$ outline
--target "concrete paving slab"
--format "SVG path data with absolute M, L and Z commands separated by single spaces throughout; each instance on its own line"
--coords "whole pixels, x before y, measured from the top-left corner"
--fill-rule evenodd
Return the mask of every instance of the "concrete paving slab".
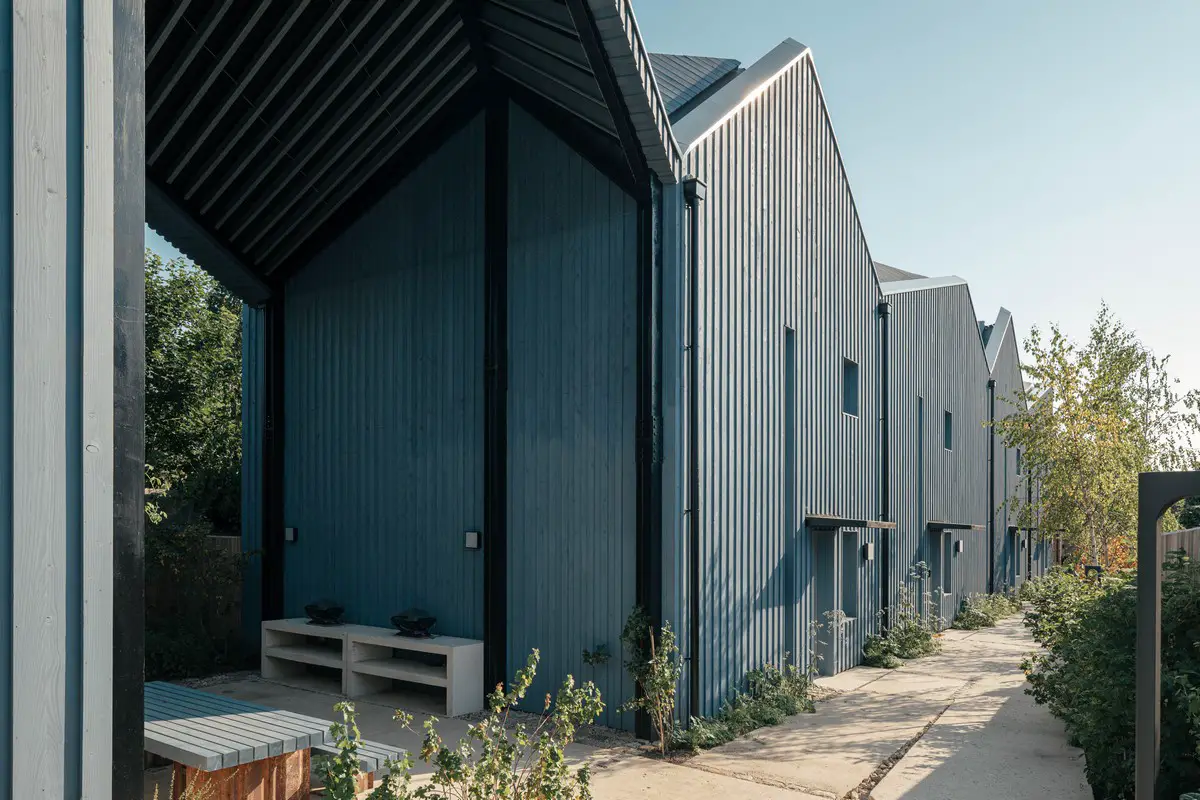
M 980 681 L 956 701 L 871 792 L 872 800 L 987 800 L 1001 796 L 1009 800 L 1089 800 L 1093 796 L 1084 777 L 1082 752 L 1069 746 L 1061 724 L 1024 694 L 1024 679 L 1018 672 L 1016 678 Z
M 632 797 L 661 798 L 665 800 L 828 800 L 827 796 L 809 794 L 714 773 L 691 767 L 640 757 L 621 760 L 610 767 L 595 769 L 591 783 L 594 796 L 599 800 L 619 800 Z
M 950 677 L 940 674 L 927 672 L 915 663 L 903 668 L 897 669 L 863 686 L 861 691 L 868 694 L 896 696 L 917 696 L 933 702 L 939 701 L 946 702 L 967 683 L 967 676 Z M 891 702 L 891 700 L 884 700 L 880 702 Z
M 854 669 L 845 671 L 836 675 L 819 677 L 814 681 L 818 686 L 840 692 L 856 691 L 867 684 L 884 676 L 890 674 L 891 670 L 868 667 L 859 667 Z
M 869 683 L 865 691 L 843 695 L 818 705 L 816 713 L 796 716 L 778 726 L 758 730 L 740 739 L 696 756 L 693 760 L 698 767 L 728 775 L 737 775 L 816 794 L 840 798 L 863 781 L 876 767 L 915 735 L 946 706 L 946 698 L 938 691 L 933 698 L 886 693 L 871 693 Z

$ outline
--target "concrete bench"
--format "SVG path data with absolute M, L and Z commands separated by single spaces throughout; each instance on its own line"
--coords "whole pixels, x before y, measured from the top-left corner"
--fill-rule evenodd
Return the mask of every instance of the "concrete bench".
M 144 751 L 173 761 L 175 794 L 181 793 L 186 786 L 212 786 L 212 800 L 233 800 L 252 796 L 264 800 L 308 800 L 310 789 L 311 747 L 323 745 L 329 740 L 329 721 L 247 703 L 219 695 L 154 681 L 144 686 Z

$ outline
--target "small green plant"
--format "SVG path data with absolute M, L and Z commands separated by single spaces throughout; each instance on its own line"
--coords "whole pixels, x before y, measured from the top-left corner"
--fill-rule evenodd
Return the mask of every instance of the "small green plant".
M 917 562 L 910 571 L 909 580 L 899 588 L 899 601 L 885 639 L 892 656 L 907 660 L 935 654 L 941 649 L 937 637 L 944 626 L 944 621 L 936 611 L 941 598 L 939 592 L 922 592 L 922 586 L 928 583 L 931 572 L 926 562 Z
M 638 690 L 637 696 L 620 707 L 622 711 L 639 710 L 648 714 L 658 738 L 660 752 L 664 755 L 675 723 L 674 716 L 676 690 L 682 671 L 682 660 L 669 622 L 663 623 L 656 643 L 653 626 L 644 609 L 639 606 L 634 608 L 627 620 L 620 638 L 629 656 L 624 665 L 633 679 Z
M 443 800 L 447 798 L 507 798 L 517 800 L 588 800 L 590 774 L 586 765 L 572 772 L 564 752 L 580 727 L 594 722 L 604 708 L 599 692 L 590 681 L 577 688 L 569 675 L 552 702 L 549 693 L 545 696 L 542 721 L 531 731 L 522 723 L 509 725 L 510 712 L 525 697 L 533 682 L 540 656 L 535 648 L 507 688 L 501 683 L 488 698 L 489 716 L 468 728 L 467 735 L 451 748 L 437 732 L 438 719 L 430 717 L 424 721 L 420 759 L 434 769 L 427 785 L 411 789 L 412 756 L 405 754 L 401 759 L 387 762 L 388 774 L 369 796 L 373 800 Z M 343 719 L 331 727 L 338 751 L 326 768 L 327 793 L 330 800 L 355 800 L 355 779 L 359 773 L 357 750 L 360 741 L 352 703 L 339 703 L 336 707 Z M 411 732 L 412 715 L 397 710 L 394 719 Z
M 672 748 L 694 752 L 718 746 L 759 728 L 779 724 L 789 716 L 815 710 L 810 695 L 811 681 L 797 666 L 789 664 L 781 668 L 768 664 L 747 674 L 747 692 L 735 692 L 714 718 L 692 717 L 686 729 L 675 731 L 671 744 Z
M 962 630 L 975 630 L 986 627 L 994 627 L 999 620 L 1010 616 L 1020 611 L 1021 604 L 1014 594 L 972 594 L 963 599 L 951 627 Z
M 894 669 L 900 666 L 902 661 L 894 654 L 890 641 L 872 633 L 867 638 L 863 646 L 863 665 L 877 668 Z
M 819 646 L 826 643 L 820 637 L 824 626 L 816 619 L 809 621 L 807 632 L 807 647 L 808 657 L 806 671 L 806 676 L 810 682 L 814 681 L 820 673 L 820 663 L 823 659 L 823 655 L 819 651 Z
M 595 646 L 594 650 L 583 649 L 582 654 L 582 658 L 585 664 L 592 666 L 600 666 L 606 664 L 611 658 L 611 654 L 608 649 L 607 644 L 602 643 Z

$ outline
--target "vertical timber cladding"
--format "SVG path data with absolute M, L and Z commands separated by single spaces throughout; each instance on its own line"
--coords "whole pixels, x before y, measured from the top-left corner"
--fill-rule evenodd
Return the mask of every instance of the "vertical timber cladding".
M 508 319 L 508 499 L 507 522 L 508 663 L 511 669 L 523 664 L 534 647 L 542 657 L 531 699 L 554 691 L 567 674 L 594 680 L 607 700 L 602 724 L 629 727 L 634 716 L 615 712 L 634 690 L 621 664 L 619 634 L 635 599 L 637 570 L 636 529 L 637 490 L 635 465 L 638 203 L 519 107 L 510 108 Z M 604 665 L 584 665 L 581 652 L 604 644 L 613 657 Z
M 484 120 L 481 114 L 464 125 L 286 284 L 285 417 L 285 525 L 298 528 L 297 541 L 285 543 L 284 614 L 297 617 L 308 602 L 326 595 L 344 603 L 348 620 L 387 626 L 390 615 L 414 605 L 431 611 L 444 634 L 483 637 L 483 553 L 464 549 L 463 532 L 483 530 L 483 188 Z
M 0 220 L 0 400 L 0 588 L 6 601 L 0 604 L 0 797 L 108 797 L 133 785 L 120 782 L 137 768 L 137 792 L 141 785 L 141 530 L 143 511 L 142 413 L 143 409 L 142 89 L 140 16 L 126 3 L 43 3 L 15 0 L 0 12 L 0 138 Z M 131 583 L 128 591 L 114 592 L 114 575 Z
M 785 447 L 785 338 L 788 327 L 796 330 L 799 506 L 804 512 L 874 520 L 879 504 L 879 405 L 878 286 L 811 59 L 806 55 L 781 72 L 771 84 L 688 152 L 684 170 L 707 183 L 707 199 L 701 206 L 699 308 L 702 573 L 707 577 L 701 611 L 702 689 L 698 713 L 712 713 L 748 670 L 791 653 L 808 662 L 807 632 L 816 617 L 814 580 L 834 579 L 832 564 L 820 571 L 813 569 L 813 537 L 830 534 L 786 529 Z M 858 568 L 858 619 L 847 628 L 841 654 L 842 668 L 856 662 L 863 637 L 874 627 L 879 588 L 878 558 Z M 842 371 L 845 358 L 858 364 L 860 406 L 856 417 L 842 412 Z M 862 544 L 884 542 L 876 531 L 846 531 Z M 794 582 L 788 586 L 785 554 L 795 551 Z M 788 605 L 798 621 L 791 641 L 788 636 Z
M 933 580 L 945 580 L 949 572 L 951 596 L 943 603 L 942 615 L 953 615 L 957 603 L 965 594 L 987 591 L 988 550 L 986 529 L 987 513 L 987 365 L 967 284 L 913 290 L 889 290 L 898 284 L 884 285 L 891 308 L 890 355 L 891 486 L 893 515 L 898 526 L 894 535 L 896 559 L 891 572 L 891 600 L 893 607 L 914 563 L 924 561 L 934 569 Z M 932 531 L 926 527 L 930 520 L 977 525 L 985 529 Z M 952 450 L 944 448 L 944 412 L 954 414 Z M 954 543 L 961 540 L 964 552 L 956 553 Z M 919 424 L 923 405 L 924 425 Z
M 996 433 L 994 474 L 995 488 L 995 591 L 1003 591 L 1006 587 L 1017 588 L 1018 559 L 1022 559 L 1019 538 L 1010 533 L 1009 526 L 1017 526 L 1019 505 L 1013 499 L 1024 491 L 1023 476 L 1017 476 L 1016 451 L 1005 447 L 1002 436 Z M 1015 330 L 1007 311 L 1003 309 L 991 336 L 1003 336 L 991 373 L 995 381 L 995 414 L 997 420 L 1001 420 L 1025 408 L 1019 397 L 1023 383 Z M 1025 568 L 1023 562 L 1020 566 L 1020 576 L 1024 577 Z

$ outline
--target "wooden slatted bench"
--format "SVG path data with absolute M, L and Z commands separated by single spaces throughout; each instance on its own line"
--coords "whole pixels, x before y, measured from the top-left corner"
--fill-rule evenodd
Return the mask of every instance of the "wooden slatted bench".
M 361 740 L 358 745 L 356 754 L 361 772 L 358 790 L 363 791 L 375 788 L 375 777 L 382 777 L 388 774 L 387 764 L 388 760 L 398 760 L 404 751 L 399 747 L 378 742 Z M 313 751 L 329 755 L 337 755 L 338 749 L 335 744 L 313 745 Z
M 160 682 L 145 684 L 144 750 L 174 762 L 173 800 L 177 800 L 187 786 L 215 785 L 211 800 L 238 800 L 251 797 L 263 800 L 308 800 L 310 791 L 311 748 L 329 743 L 329 721 L 260 706 L 218 695 Z

